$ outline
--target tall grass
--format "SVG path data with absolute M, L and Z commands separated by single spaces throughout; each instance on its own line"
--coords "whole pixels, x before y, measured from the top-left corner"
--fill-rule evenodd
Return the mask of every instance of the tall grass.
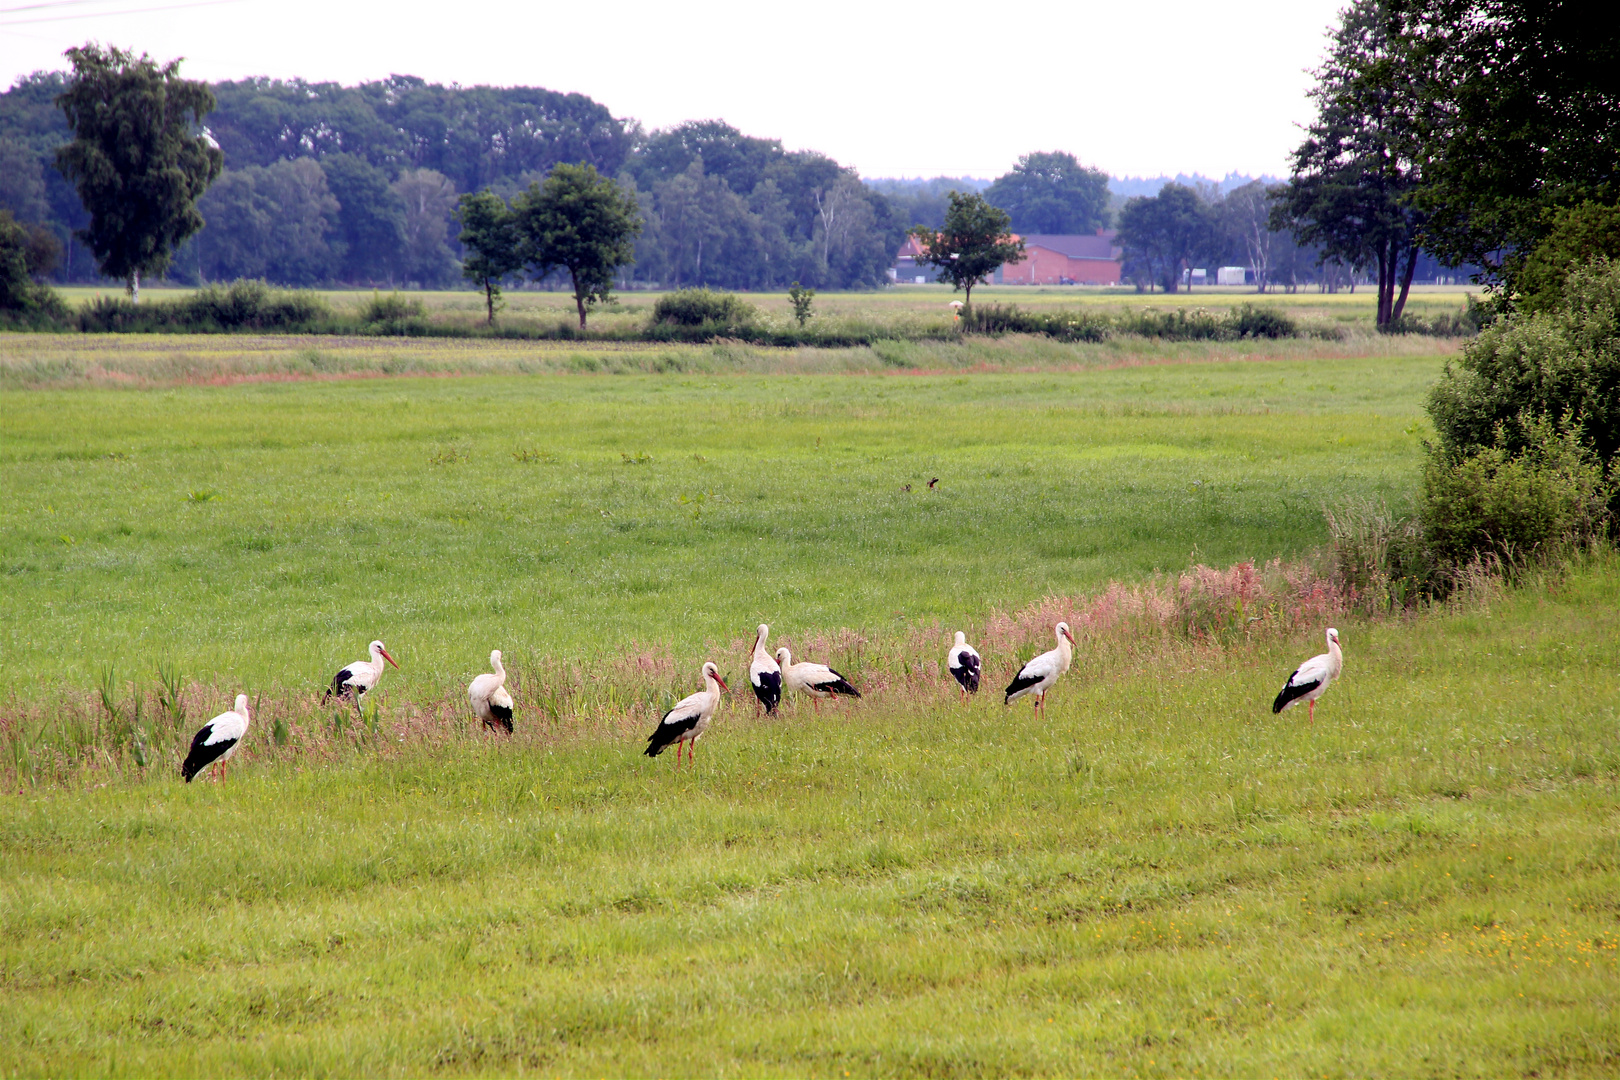
M 1152 638 L 1088 633 L 1046 716 L 916 681 L 819 714 L 798 706 L 767 722 L 733 694 L 689 768 L 638 753 L 649 726 L 551 737 L 532 713 L 512 741 L 465 732 L 450 742 L 398 745 L 387 728 L 368 746 L 278 757 L 267 702 L 229 782 L 119 784 L 30 791 L 0 814 L 0 1070 L 25 1074 L 468 1073 L 783 1075 L 1606 1075 L 1620 1050 L 1613 815 L 1615 687 L 1566 675 L 1600 670 L 1620 642 L 1620 569 L 1610 557 L 1579 567 L 1549 588 L 1506 592 L 1485 606 L 1341 624 L 1348 667 L 1308 723 L 1267 709 L 1282 676 L 1320 644 L 1320 629 Z M 1264 571 L 1219 572 L 1218 596 L 1247 595 Z

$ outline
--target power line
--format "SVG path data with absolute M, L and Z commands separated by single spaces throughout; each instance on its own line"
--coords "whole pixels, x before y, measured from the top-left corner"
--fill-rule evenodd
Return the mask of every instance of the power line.
M 74 14 L 45 16 L 22 19 L 10 19 L 0 18 L 0 25 L 13 26 L 96 18 L 107 18 L 193 8 L 210 7 L 243 2 L 243 0 L 196 0 L 192 2 L 114 11 L 103 11 Z M 58 0 L 56 5 L 42 4 L 33 7 L 64 6 L 77 3 L 93 3 L 99 0 Z M 7 11 L 22 11 L 26 8 L 14 8 Z M 6 14 L 0 10 L 0 15 Z

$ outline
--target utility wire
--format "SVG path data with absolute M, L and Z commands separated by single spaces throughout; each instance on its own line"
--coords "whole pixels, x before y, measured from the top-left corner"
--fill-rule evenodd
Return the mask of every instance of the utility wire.
M 85 3 L 107 2 L 107 0 L 56 0 L 56 3 L 32 5 L 8 9 L 0 9 L 0 25 L 13 26 L 96 18 L 107 18 L 193 8 L 210 7 L 242 2 L 242 0 L 196 0 L 192 2 L 123 10 L 90 12 L 74 14 L 41 16 L 21 19 L 12 19 L 3 17 L 10 12 L 71 5 Z

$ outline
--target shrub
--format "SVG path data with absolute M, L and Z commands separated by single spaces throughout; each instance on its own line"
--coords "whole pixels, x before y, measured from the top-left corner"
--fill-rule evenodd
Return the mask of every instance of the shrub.
M 1106 318 L 1083 312 L 1033 312 L 1020 309 L 1015 305 L 1004 306 L 992 304 L 964 308 L 962 315 L 963 331 L 987 334 L 1014 333 L 1042 334 L 1062 340 L 1100 342 L 1108 336 L 1108 323 Z
M 100 296 L 79 311 L 79 327 L 86 332 L 141 332 L 165 330 L 213 331 L 218 330 L 307 330 L 331 317 L 331 310 L 322 297 L 309 292 L 276 290 L 259 280 L 239 280 L 226 285 L 208 285 L 190 296 L 169 300 L 151 300 L 137 305 L 124 296 Z
M 1236 336 L 1242 338 L 1264 338 L 1275 339 L 1299 337 L 1298 326 L 1292 318 L 1273 308 L 1264 308 L 1246 303 L 1230 312 L 1228 319 Z
M 261 280 L 238 280 L 226 285 L 211 285 L 174 304 L 177 319 L 192 327 L 216 326 L 222 329 L 282 329 L 305 328 L 330 316 L 330 308 L 320 296 L 309 292 L 275 290 Z
M 752 323 L 757 315 L 755 309 L 734 294 L 713 291 L 706 288 L 696 288 L 677 291 L 660 297 L 653 307 L 652 323 L 680 326 L 708 326 L 731 327 Z
M 1527 313 L 1556 310 L 1563 300 L 1566 281 L 1571 268 L 1599 258 L 1620 259 L 1620 208 L 1587 201 L 1579 206 L 1560 209 L 1552 214 L 1549 234 L 1528 253 L 1513 278 L 1517 306 Z
M 396 292 L 383 296 L 374 292 L 373 297 L 360 308 L 361 321 L 368 324 L 387 324 L 402 323 L 415 319 L 424 319 L 427 313 L 424 305 L 420 299 L 402 297 Z
M 1615 486 L 1573 427 L 1557 428 L 1550 420 L 1526 415 L 1514 421 L 1519 433 L 1510 439 L 1507 424 L 1499 425 L 1492 445 L 1465 456 L 1448 455 L 1441 447 L 1431 447 L 1424 469 L 1420 516 L 1424 538 L 1439 559 L 1458 566 L 1479 558 L 1495 556 L 1510 568 L 1549 554 L 1561 547 L 1592 542 L 1607 534 L 1608 503 Z
M 1465 346 L 1457 366 L 1449 366 L 1430 393 L 1427 408 L 1438 433 L 1441 449 L 1452 462 L 1498 444 L 1508 458 L 1515 458 L 1528 448 L 1521 416 L 1571 420 L 1582 442 L 1596 453 L 1599 464 L 1606 467 L 1620 449 L 1620 264 L 1601 257 L 1570 272 L 1560 303 L 1552 311 L 1515 314 L 1496 320 Z
M 33 275 L 44 272 L 48 267 L 50 252 L 45 242 L 51 238 L 37 227 L 32 228 L 16 223 L 9 211 L 0 210 L 0 320 L 6 324 L 34 328 L 52 327 L 69 321 L 71 316 L 67 306 L 53 290 L 36 282 Z
M 1420 522 L 1415 517 L 1396 517 L 1382 501 L 1353 502 L 1324 512 L 1330 535 L 1329 551 L 1335 586 L 1362 608 L 1373 612 L 1408 608 L 1445 591 L 1446 578 L 1431 546 L 1427 542 Z

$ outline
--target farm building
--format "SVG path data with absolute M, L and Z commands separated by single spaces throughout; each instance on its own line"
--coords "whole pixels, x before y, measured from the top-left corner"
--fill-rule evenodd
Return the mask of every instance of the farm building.
M 1115 285 L 1121 281 L 1122 252 L 1116 242 L 1115 230 L 1101 230 L 1091 235 L 1031 234 L 1023 237 L 1026 256 L 1018 262 L 1005 264 L 993 274 L 992 283 L 1057 285 L 1066 284 Z M 937 280 L 934 268 L 917 262 L 922 250 L 916 239 L 908 236 L 898 252 L 889 273 L 889 281 L 901 284 L 920 284 Z
M 1122 253 L 1116 241 L 1115 230 L 1098 230 L 1095 234 L 1085 235 L 1032 234 L 1024 236 L 1025 257 L 1017 263 L 1005 263 L 992 279 L 998 284 L 1029 284 L 1052 285 L 1066 284 L 1117 285 L 1121 281 Z
M 922 251 L 921 247 L 915 237 L 908 235 L 898 252 L 894 263 L 888 272 L 889 280 L 894 283 L 905 284 L 921 284 L 934 281 L 937 273 L 933 267 L 919 264 L 917 260 Z

